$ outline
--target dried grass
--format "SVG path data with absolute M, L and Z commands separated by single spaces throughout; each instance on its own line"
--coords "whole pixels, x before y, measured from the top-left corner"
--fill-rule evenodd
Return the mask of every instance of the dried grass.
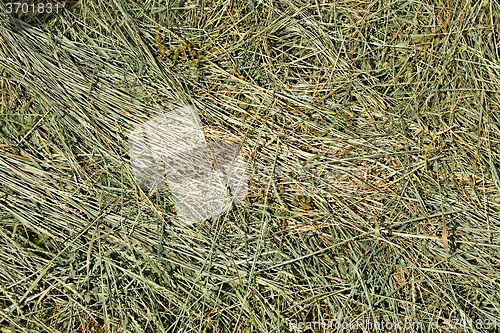
M 0 26 L 0 309 L 0 325 L 13 332 L 99 332 L 290 332 L 290 320 L 317 321 L 324 319 L 427 323 L 455 319 L 491 321 L 499 317 L 499 117 L 498 3 L 494 1 L 252 1 L 183 1 L 168 5 L 159 0 L 127 1 L 69 1 L 60 17 L 21 18 L 3 17 Z M 177 223 L 168 191 L 144 191 L 135 185 L 128 157 L 127 135 L 138 124 L 178 106 L 196 104 L 209 141 L 229 140 L 240 144 L 248 165 L 251 192 L 246 201 L 220 216 L 185 229 Z M 195 52 L 190 58 L 182 49 Z

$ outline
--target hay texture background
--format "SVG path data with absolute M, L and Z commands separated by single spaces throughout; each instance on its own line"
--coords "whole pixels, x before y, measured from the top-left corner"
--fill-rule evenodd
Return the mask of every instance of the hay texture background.
M 301 322 L 369 320 L 373 322 L 434 323 L 453 328 L 452 319 L 466 320 L 470 331 L 497 331 L 499 312 L 499 142 L 499 4 L 496 0 L 424 1 L 330 1 L 264 0 L 238 1 L 81 0 L 65 2 L 59 15 L 8 15 L 0 3 L 0 164 L 0 325 L 4 332 L 277 332 L 297 331 L 290 321 Z M 182 105 L 196 105 L 208 142 L 231 141 L 240 146 L 247 165 L 249 193 L 244 201 L 223 214 L 189 227 L 178 224 L 169 190 L 145 190 L 135 185 L 126 139 L 135 126 Z M 344 331 L 367 331 L 366 327 L 355 327 Z

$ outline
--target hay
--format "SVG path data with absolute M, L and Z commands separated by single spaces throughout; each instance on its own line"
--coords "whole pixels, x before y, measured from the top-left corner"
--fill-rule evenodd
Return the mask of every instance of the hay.
M 0 262 L 0 321 L 7 331 L 109 332 L 286 332 L 295 329 L 291 324 L 326 320 L 417 323 L 448 325 L 445 320 L 462 319 L 479 331 L 499 317 L 499 125 L 498 3 L 494 1 L 251 1 L 140 1 L 67 1 L 60 16 L 18 17 L 3 15 L 0 24 Z M 135 185 L 128 154 L 127 135 L 139 124 L 174 108 L 192 104 L 198 109 L 208 142 L 231 141 L 240 144 L 247 164 L 250 192 L 245 201 L 222 215 L 187 228 L 178 224 L 169 190 L 146 191 Z

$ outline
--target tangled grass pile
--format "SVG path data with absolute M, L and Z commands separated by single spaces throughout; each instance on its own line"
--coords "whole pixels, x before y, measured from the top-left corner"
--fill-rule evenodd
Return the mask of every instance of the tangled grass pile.
M 67 0 L 59 15 L 7 15 L 5 4 L 1 4 L 0 39 L 0 324 L 5 332 L 294 332 L 324 320 L 339 323 L 360 322 L 422 324 L 413 331 L 426 331 L 433 322 L 441 328 L 497 331 L 500 326 L 499 282 L 500 94 L 499 20 L 500 4 L 495 0 L 470 1 L 251 0 L 247 1 Z M 136 186 L 130 165 L 127 136 L 139 124 L 182 105 L 196 105 L 208 142 L 232 141 L 240 145 L 247 164 L 249 194 L 243 203 L 220 215 L 187 228 L 178 223 L 169 190 L 146 190 Z M 368 331 L 367 325 L 352 326 L 344 331 Z

